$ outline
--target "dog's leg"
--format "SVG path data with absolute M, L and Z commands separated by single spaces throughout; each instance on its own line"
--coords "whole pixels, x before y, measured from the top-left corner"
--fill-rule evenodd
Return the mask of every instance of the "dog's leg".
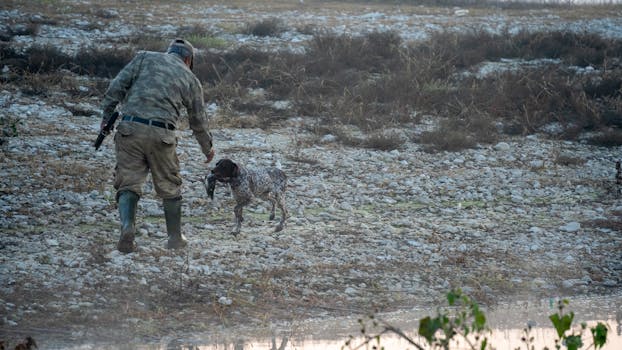
M 236 236 L 240 233 L 241 229 L 241 225 L 243 221 L 243 217 L 242 212 L 243 212 L 243 208 L 246 203 L 242 202 L 238 202 L 234 208 L 236 226 L 233 232 L 232 232 L 234 236 Z
M 288 216 L 288 213 L 285 204 L 285 199 L 284 195 L 278 195 L 277 193 L 276 198 L 277 196 L 276 201 L 277 202 L 282 215 L 279 223 L 275 229 L 275 233 L 276 232 L 282 231 L 285 226 L 285 222 Z
M 244 221 L 244 217 L 242 215 L 242 209 L 252 201 L 248 200 L 240 200 L 242 201 L 238 201 L 233 209 L 233 211 L 235 214 L 235 228 L 233 231 L 233 235 L 236 236 L 240 233 L 240 230 L 242 226 L 242 221 Z
M 271 221 L 275 219 L 275 213 L 276 203 L 277 201 L 272 194 L 268 198 L 271 204 L 271 212 L 269 218 Z

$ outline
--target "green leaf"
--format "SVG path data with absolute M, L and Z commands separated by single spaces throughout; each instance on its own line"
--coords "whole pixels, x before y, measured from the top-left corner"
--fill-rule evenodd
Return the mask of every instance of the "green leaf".
M 580 335 L 574 335 L 566 337 L 565 344 L 568 350 L 576 350 L 580 348 L 583 344 Z
M 477 330 L 480 331 L 484 329 L 486 324 L 486 317 L 484 313 L 480 311 L 479 311 L 474 315 L 475 317 L 475 325 Z
M 453 306 L 455 304 L 456 298 L 460 297 L 459 296 L 459 292 L 457 291 L 451 291 L 447 293 L 447 298 L 449 306 Z
M 431 319 L 429 316 L 420 320 L 419 328 L 418 332 L 420 336 L 423 336 L 430 344 L 434 341 L 435 333 L 441 328 L 441 324 L 438 318 Z
M 607 338 L 608 329 L 606 325 L 600 322 L 594 327 L 590 329 L 593 337 L 593 342 L 595 349 L 597 349 L 601 348 L 605 345 Z
M 570 329 L 571 324 L 574 317 L 574 312 L 569 312 L 571 313 L 561 316 L 561 318 L 559 314 L 554 314 L 549 317 L 553 324 L 557 332 L 559 338 L 562 338 L 565 332 Z
M 485 349 L 487 345 L 487 338 L 484 338 L 481 344 L 480 349 L 481 350 L 485 350 Z

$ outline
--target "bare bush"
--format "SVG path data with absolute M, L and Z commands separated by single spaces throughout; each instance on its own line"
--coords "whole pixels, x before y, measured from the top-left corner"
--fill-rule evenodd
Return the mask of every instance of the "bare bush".
M 592 137 L 588 140 L 590 144 L 598 146 L 609 147 L 616 147 L 622 145 L 622 130 L 610 130 L 598 135 Z
M 82 74 L 94 75 L 99 77 L 112 78 L 133 58 L 135 52 L 130 49 L 100 49 L 92 47 L 87 48 L 82 48 L 75 56 L 72 63 L 73 63 L 72 70 Z
M 436 130 L 422 133 L 417 141 L 424 145 L 425 150 L 430 152 L 441 151 L 458 151 L 467 148 L 472 148 L 476 146 L 476 142 L 465 127 L 466 121 L 454 119 L 442 119 Z
M 327 32 L 319 32 L 315 34 L 309 45 L 307 67 L 309 74 L 321 76 L 329 76 L 343 71 L 356 70 L 372 73 L 382 73 L 390 71 L 399 66 L 401 39 L 397 33 L 389 31 L 390 32 L 371 32 L 364 36 L 337 35 Z
M 373 133 L 366 138 L 362 144 L 363 147 L 368 148 L 389 151 L 403 148 L 404 145 L 407 140 L 405 139 L 403 134 L 399 133 L 394 130 L 387 130 Z
M 68 65 L 71 61 L 70 56 L 62 52 L 59 48 L 50 45 L 38 46 L 40 45 L 35 45 L 26 50 L 25 55 L 28 60 L 28 71 L 34 73 L 47 73 L 63 68 L 68 68 Z
M 243 31 L 244 34 L 252 35 L 262 37 L 275 37 L 286 31 L 282 21 L 277 18 L 269 18 L 256 22 L 247 24 L 244 28 Z
M 578 166 L 586 164 L 586 160 L 582 158 L 571 156 L 573 155 L 565 154 L 558 154 L 555 158 L 554 162 L 557 164 L 565 166 Z
M 600 81 L 592 81 L 576 75 L 574 71 L 543 67 L 519 73 L 513 72 L 499 73 L 483 79 L 467 78 L 455 79 L 459 67 L 466 69 L 485 61 L 508 57 L 534 58 L 533 49 L 547 35 L 521 33 L 514 35 L 504 32 L 495 35 L 485 32 L 473 31 L 465 33 L 439 33 L 431 41 L 411 46 L 404 46 L 399 37 L 392 33 L 372 33 L 358 37 L 320 32 L 315 34 L 304 57 L 293 55 L 268 55 L 246 49 L 218 58 L 227 64 L 218 64 L 218 75 L 243 86 L 264 88 L 275 97 L 292 99 L 299 114 L 317 116 L 326 123 L 355 125 L 369 132 L 381 127 L 413 122 L 414 111 L 434 114 L 444 117 L 461 119 L 464 123 L 465 135 L 454 135 L 449 143 L 436 145 L 441 149 L 454 149 L 457 145 L 472 146 L 476 142 L 484 143 L 498 141 L 500 129 L 515 133 L 532 133 L 550 123 L 561 123 L 565 129 L 565 137 L 576 137 L 579 130 L 597 128 L 603 118 L 601 109 L 616 110 L 612 107 L 618 99 L 619 74 Z M 593 45 L 601 50 L 617 48 L 617 42 L 605 45 Z M 583 47 L 571 40 L 565 43 L 575 48 Z M 342 138 L 347 143 L 362 143 Z M 496 128 L 499 120 L 504 128 Z M 589 35 L 582 42 L 593 40 Z M 553 33 L 552 39 L 561 35 Z
M 480 30 L 435 33 L 426 42 L 404 43 L 396 32 L 373 32 L 358 36 L 341 35 L 315 30 L 304 54 L 283 51 L 267 52 L 256 48 L 242 47 L 229 51 L 202 50 L 195 59 L 194 72 L 205 85 L 205 100 L 216 102 L 231 115 L 251 115 L 237 123 L 242 126 L 276 125 L 292 114 L 315 117 L 319 123 L 331 128 L 341 125 L 352 125 L 369 134 L 396 126 L 407 127 L 417 122 L 416 113 L 434 115 L 446 120 L 438 131 L 422 135 L 422 141 L 434 149 L 449 150 L 498 141 L 502 133 L 525 134 L 542 131 L 550 124 L 560 125 L 563 130 L 554 137 L 577 138 L 585 130 L 599 132 L 602 138 L 591 141 L 614 145 L 616 128 L 622 126 L 622 72 L 619 58 L 622 54 L 622 41 L 603 38 L 591 33 L 551 32 L 521 32 L 513 34 L 506 30 L 496 34 Z M 168 43 L 156 37 L 139 36 L 126 39 L 129 47 L 106 49 L 84 48 L 72 57 L 52 47 L 34 46 L 22 54 L 0 46 L 0 63 L 18 72 L 46 74 L 62 70 L 108 78 L 114 77 L 139 49 L 163 51 Z M 515 70 L 501 70 L 483 77 L 465 74 L 490 61 L 497 61 L 503 58 L 527 61 L 539 58 L 555 58 L 563 63 L 539 66 L 535 64 Z M 181 27 L 177 34 L 206 39 L 205 45 L 211 45 L 211 34 L 202 26 Z M 342 142 L 389 148 L 390 140 L 349 139 L 343 136 Z M 272 36 L 279 25 L 278 20 L 270 19 L 251 29 L 262 30 Z M 273 109 L 269 101 L 291 100 L 291 110 Z M 248 94 L 254 90 L 261 90 L 264 97 L 260 102 Z M 45 93 L 44 88 L 32 85 L 32 93 Z M 581 71 L 576 67 L 590 64 L 596 69 Z M 3 79 L 20 79 L 7 74 Z
M 577 129 L 589 129 L 597 127 L 600 123 L 600 111 L 593 101 L 587 96 L 583 88 L 586 80 L 568 71 L 559 70 L 555 67 L 543 67 L 519 72 L 507 72 L 481 80 L 475 79 L 468 81 L 467 89 L 460 89 L 459 101 L 474 101 L 480 109 L 512 129 L 520 129 L 520 133 L 532 133 L 540 130 L 544 126 L 551 123 L 560 123 L 566 130 Z
M 153 35 L 143 35 L 139 36 L 133 37 L 128 38 L 127 44 L 132 47 L 132 51 L 140 51 L 138 50 L 151 51 L 162 52 L 166 50 L 169 44 L 169 42 L 162 39 L 161 37 Z M 121 50 L 120 48 L 116 50 Z
M 15 25 L 10 27 L 10 32 L 11 36 L 35 36 L 39 33 L 41 24 L 40 23 L 32 22 L 27 22 L 29 23 Z

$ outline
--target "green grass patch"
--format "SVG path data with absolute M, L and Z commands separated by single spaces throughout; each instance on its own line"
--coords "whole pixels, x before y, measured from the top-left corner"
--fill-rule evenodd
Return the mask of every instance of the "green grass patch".
M 192 35 L 186 38 L 186 39 L 192 43 L 196 48 L 202 48 L 206 49 L 210 48 L 219 49 L 223 49 L 229 46 L 229 42 L 221 38 L 216 37 L 209 35 Z

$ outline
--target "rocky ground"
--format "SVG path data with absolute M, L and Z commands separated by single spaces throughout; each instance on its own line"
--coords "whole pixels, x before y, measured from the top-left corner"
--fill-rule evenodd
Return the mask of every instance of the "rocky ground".
M 259 200 L 246 210 L 246 221 L 239 236 L 232 236 L 233 222 L 232 201 L 225 187 L 217 187 L 214 201 L 207 199 L 202 180 L 210 168 L 188 130 L 181 130 L 178 150 L 184 178 L 184 231 L 191 245 L 181 253 L 165 250 L 166 235 L 161 204 L 148 183 L 139 206 L 139 251 L 125 256 L 116 251 L 118 219 L 112 185 L 114 162 L 112 136 L 97 152 L 91 147 L 99 126 L 99 116 L 75 111 L 98 111 L 99 96 L 71 102 L 62 91 L 44 96 L 25 95 L 17 85 L 0 86 L 1 115 L 19 119 L 17 136 L 5 138 L 0 153 L 0 338 L 31 334 L 40 339 L 118 343 L 242 326 L 259 327 L 303 320 L 437 305 L 449 288 L 459 287 L 488 307 L 506 301 L 604 295 L 619 301 L 622 290 L 622 198 L 615 184 L 615 161 L 622 157 L 620 148 L 600 148 L 577 142 L 560 141 L 536 134 L 460 152 L 425 153 L 419 145 L 408 141 L 399 150 L 383 151 L 347 147 L 337 143 L 331 134 L 318 138 L 305 132 L 305 118 L 294 116 L 281 126 L 264 130 L 213 127 L 217 158 L 228 157 L 250 166 L 280 166 L 290 177 L 287 200 L 291 216 L 284 232 L 273 233 L 275 222 L 268 222 L 267 206 Z M 204 9 L 212 20 L 220 10 L 234 18 L 239 8 L 221 5 Z M 36 10 L 15 8 L 3 11 L 2 16 L 40 15 Z M 363 18 L 388 17 L 374 9 L 359 12 L 355 20 Z M 406 139 L 426 125 L 415 125 L 402 131 Z M 80 30 L 79 23 L 65 30 Z M 613 21 L 602 17 L 596 23 Z

